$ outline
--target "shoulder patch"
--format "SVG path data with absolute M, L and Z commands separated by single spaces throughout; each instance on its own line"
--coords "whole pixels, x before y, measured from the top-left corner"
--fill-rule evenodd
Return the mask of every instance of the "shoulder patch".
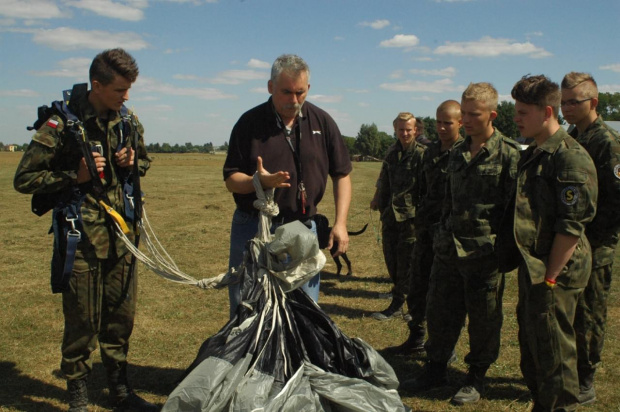
M 613 170 L 614 172 L 615 177 L 618 179 L 620 179 L 620 164 L 616 164 Z
M 560 195 L 560 199 L 565 205 L 570 206 L 576 204 L 579 198 L 579 193 L 578 189 L 574 186 L 566 186 L 562 191 Z

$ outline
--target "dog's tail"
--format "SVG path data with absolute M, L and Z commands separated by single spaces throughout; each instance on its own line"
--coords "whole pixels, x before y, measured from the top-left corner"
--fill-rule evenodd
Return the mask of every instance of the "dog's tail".
M 364 233 L 367 228 L 368 224 L 365 224 L 363 228 L 361 230 L 353 232 L 348 232 L 349 237 L 350 236 L 354 236 L 359 235 L 363 233 Z

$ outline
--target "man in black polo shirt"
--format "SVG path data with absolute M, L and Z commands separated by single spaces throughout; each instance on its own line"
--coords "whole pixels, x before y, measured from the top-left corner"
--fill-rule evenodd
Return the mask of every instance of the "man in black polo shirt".
M 241 263 L 246 242 L 257 233 L 259 213 L 252 204 L 256 197 L 252 180 L 253 174 L 258 171 L 263 188 L 275 188 L 275 199 L 281 212 L 273 221 L 274 225 L 300 220 L 317 229 L 312 219 L 325 192 L 328 174 L 332 178 L 336 214 L 330 238 L 329 248 L 335 240 L 338 244 L 337 255 L 346 252 L 348 245 L 346 222 L 351 196 L 351 183 L 349 174 L 352 168 L 344 141 L 334 120 L 323 110 L 305 100 L 309 90 L 310 69 L 304 60 L 295 55 L 282 55 L 276 59 L 272 67 L 268 88 L 271 99 L 243 114 L 232 130 L 227 158 L 224 165 L 223 172 L 227 189 L 232 192 L 236 205 L 231 227 L 229 267 L 236 267 Z M 241 300 L 240 284 L 229 286 L 230 314 L 232 319 Z M 314 300 L 318 300 L 320 278 L 320 273 L 302 287 Z

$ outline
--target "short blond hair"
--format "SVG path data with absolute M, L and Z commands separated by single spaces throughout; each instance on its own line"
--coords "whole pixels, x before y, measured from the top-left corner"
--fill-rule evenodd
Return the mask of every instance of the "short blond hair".
M 398 121 L 408 121 L 412 119 L 414 119 L 414 128 L 416 125 L 416 121 L 415 117 L 412 113 L 408 112 L 402 112 L 398 114 L 398 116 L 394 119 L 393 124 L 393 126 L 396 130 L 396 125 Z
M 498 104 L 498 92 L 491 83 L 483 82 L 478 83 L 470 83 L 463 93 L 462 98 L 463 101 L 478 101 L 482 102 L 486 104 L 490 111 L 496 111 Z
M 446 100 L 439 105 L 436 110 L 437 114 L 441 113 L 445 113 L 456 118 L 461 119 L 462 117 L 461 111 L 461 107 L 460 103 L 455 100 Z
M 572 89 L 584 83 L 584 88 L 585 98 L 598 98 L 598 89 L 597 84 L 593 77 L 589 73 L 579 72 L 570 72 L 564 76 L 561 85 L 562 89 Z

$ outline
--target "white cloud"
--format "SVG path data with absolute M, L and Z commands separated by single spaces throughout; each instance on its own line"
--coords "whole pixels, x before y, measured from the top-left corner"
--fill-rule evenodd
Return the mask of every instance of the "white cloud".
M 401 82 L 389 83 L 384 83 L 380 85 L 380 88 L 387 90 L 399 92 L 420 92 L 437 93 L 461 91 L 461 88 L 454 85 L 452 79 L 443 79 L 432 82 L 414 81 L 409 80 Z
M 235 99 L 238 97 L 231 94 L 226 94 L 217 89 L 211 88 L 183 88 L 164 83 L 152 78 L 138 77 L 134 87 L 134 89 L 140 93 L 160 93 L 166 95 L 181 96 L 194 97 L 199 99 L 210 100 Z
M 215 84 L 228 84 L 233 85 L 240 84 L 246 81 L 259 80 L 269 80 L 269 73 L 253 70 L 229 70 L 219 73 L 216 78 L 212 79 L 211 82 Z
M 102 50 L 121 46 L 127 50 L 140 50 L 147 47 L 148 43 L 141 38 L 138 34 L 130 32 L 110 32 L 98 30 L 89 31 L 63 27 L 54 29 L 33 31 L 33 41 L 38 44 L 46 46 L 56 50 L 69 51 L 67 50 L 89 49 Z
M 404 73 L 404 71 L 399 69 L 392 72 L 388 77 L 391 79 L 399 79 L 403 77 Z
M 46 71 L 33 72 L 34 75 L 39 76 L 64 77 L 71 78 L 75 78 L 87 81 L 89 73 L 89 69 L 92 59 L 88 58 L 70 58 L 68 59 L 62 60 L 57 63 L 58 68 Z
M 382 41 L 380 44 L 381 47 L 386 47 L 391 48 L 389 47 L 400 48 L 410 48 L 415 46 L 419 44 L 419 40 L 417 36 L 411 35 L 398 34 L 391 39 Z
M 271 64 L 267 62 L 252 58 L 247 64 L 248 67 L 258 69 L 269 69 L 271 68 Z
M 457 70 L 453 67 L 447 67 L 442 69 L 433 69 L 429 70 L 423 69 L 412 69 L 408 71 L 412 74 L 427 76 L 455 77 Z
M 142 10 L 147 4 L 145 0 L 138 0 L 128 1 L 129 4 L 125 4 L 120 2 L 115 2 L 111 0 L 65 0 L 65 4 L 69 6 L 94 12 L 96 14 L 106 17 L 130 21 L 139 21 L 144 18 L 144 14 Z
M 620 73 L 620 63 L 616 63 L 614 64 L 604 65 L 599 67 L 599 69 L 604 70 L 609 70 L 611 71 Z
M 54 2 L 47 0 L 2 0 L 0 3 L 0 15 L 12 18 L 27 19 L 45 19 L 58 18 L 63 16 L 61 11 Z
M 267 87 L 266 86 L 264 87 L 258 87 L 250 89 L 250 92 L 253 93 L 258 93 L 263 94 L 268 93 Z
M 529 42 L 521 43 L 515 42 L 509 39 L 495 38 L 486 36 L 477 41 L 463 42 L 446 42 L 445 45 L 437 47 L 434 52 L 435 54 L 480 57 L 494 57 L 502 55 L 526 55 L 532 58 L 550 57 L 552 54 L 542 48 L 536 46 Z
M 370 27 L 376 30 L 382 29 L 390 25 L 390 21 L 386 19 L 379 19 L 372 22 L 362 22 L 358 24 L 361 26 L 366 27 Z
M 599 92 L 604 93 L 616 93 L 620 92 L 620 84 L 613 84 L 609 85 L 600 85 L 598 86 Z
M 342 96 L 340 95 L 322 95 L 318 94 L 316 95 L 309 95 L 308 99 L 318 103 L 338 103 L 342 101 Z
M 28 89 L 18 89 L 16 90 L 0 90 L 0 97 L 37 97 L 40 95 L 36 91 Z

